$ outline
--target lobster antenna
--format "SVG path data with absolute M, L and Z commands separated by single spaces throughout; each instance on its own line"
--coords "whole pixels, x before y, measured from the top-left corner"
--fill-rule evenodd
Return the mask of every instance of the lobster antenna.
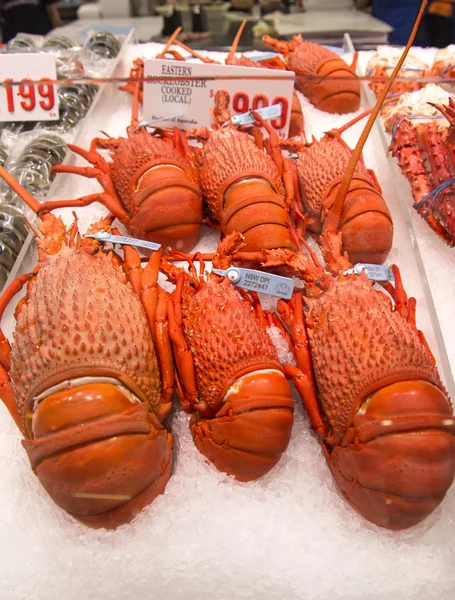
M 36 215 L 41 207 L 41 203 L 34 198 L 11 174 L 7 172 L 3 166 L 0 166 L 0 176 L 11 188 L 29 207 Z
M 191 48 L 180 41 L 179 40 L 175 40 L 175 44 L 189 53 L 195 58 L 202 61 L 202 62 L 206 63 L 212 60 L 200 54 L 196 51 Z
M 325 221 L 323 229 L 323 233 L 337 233 L 339 223 L 344 207 L 344 202 L 356 168 L 359 158 L 376 119 L 383 105 L 385 99 L 395 79 L 403 64 L 415 38 L 420 23 L 428 2 L 428 0 L 423 0 L 410 37 L 402 54 L 390 77 L 387 81 L 384 88 L 380 94 L 376 104 L 353 152 L 333 205 Z
M 375 110 L 375 106 L 371 108 L 367 109 L 363 112 L 336 130 L 340 134 L 341 134 L 348 129 L 367 116 Z M 398 101 L 398 97 L 392 97 L 394 98 L 389 98 L 384 101 L 381 107 L 382 108 L 387 105 Z
M 175 42 L 177 37 L 182 30 L 182 28 L 180 25 L 173 33 L 168 40 L 160 54 L 164 55 L 174 43 Z
M 134 90 L 132 106 L 131 124 L 131 128 L 136 128 L 139 124 L 139 102 L 141 87 L 140 81 L 137 81 Z M 141 78 L 142 78 L 144 73 L 142 69 Z
M 247 22 L 246 18 L 241 24 L 234 39 L 229 53 L 227 59 L 227 61 L 231 59 L 234 55 L 237 49 L 242 34 Z

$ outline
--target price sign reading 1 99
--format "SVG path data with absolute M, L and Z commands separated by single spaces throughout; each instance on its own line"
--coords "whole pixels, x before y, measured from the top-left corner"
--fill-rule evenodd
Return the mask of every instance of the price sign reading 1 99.
M 56 87 L 52 82 L 56 77 L 55 57 L 51 55 L 33 54 L 18 54 L 10 55 L 0 55 L 0 81 L 2 85 L 0 92 L 0 121 L 42 121 L 58 119 L 59 114 Z
M 18 103 L 23 110 L 29 112 L 34 111 L 38 103 L 43 110 L 50 111 L 55 108 L 55 93 L 52 81 L 44 78 L 41 79 L 39 84 L 34 84 L 31 80 L 26 78 L 21 81 L 19 85 L 15 86 L 11 85 L 14 79 L 9 78 L 4 81 L 6 92 L 8 113 L 15 113 Z

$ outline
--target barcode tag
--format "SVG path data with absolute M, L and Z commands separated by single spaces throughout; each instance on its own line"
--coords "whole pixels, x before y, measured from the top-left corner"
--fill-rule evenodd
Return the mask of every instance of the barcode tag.
M 280 104 L 276 104 L 266 107 L 257 109 L 256 112 L 262 116 L 266 120 L 278 117 L 280 116 L 282 108 Z M 256 120 L 251 111 L 238 115 L 233 116 L 230 121 L 235 125 L 246 125 L 254 123 Z
M 367 276 L 370 280 L 379 281 L 377 282 L 385 281 L 389 281 L 393 282 L 394 278 L 392 270 L 388 266 L 382 265 L 362 263 L 358 263 L 351 269 L 345 272 L 344 275 L 355 274 L 360 275 L 363 270 Z
M 161 248 L 160 244 L 144 240 L 129 237 L 110 234 L 106 232 L 98 232 L 98 233 L 84 236 L 86 237 L 95 239 L 102 242 L 110 242 L 114 244 L 120 244 L 134 246 L 148 249 L 153 251 L 157 251 Z
M 291 299 L 294 288 L 294 280 L 290 278 L 280 276 L 255 270 L 235 267 L 231 267 L 227 270 L 211 269 L 216 274 L 228 277 L 231 283 L 246 290 L 253 291 L 270 295 L 285 299 Z

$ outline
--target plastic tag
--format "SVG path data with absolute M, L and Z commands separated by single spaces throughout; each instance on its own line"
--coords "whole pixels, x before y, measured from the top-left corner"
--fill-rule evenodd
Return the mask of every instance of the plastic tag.
M 257 62 L 255 61 L 261 61 L 271 59 L 276 57 L 278 55 L 274 52 L 263 52 L 260 54 L 245 56 L 250 60 Z
M 372 280 L 377 281 L 389 281 L 393 282 L 394 278 L 392 270 L 388 266 L 382 265 L 362 263 L 358 263 L 351 269 L 345 272 L 344 275 L 355 274 L 360 275 L 363 270 L 367 277 Z
M 161 248 L 160 244 L 152 242 L 129 237 L 113 235 L 106 232 L 100 232 L 91 235 L 87 235 L 84 237 L 95 239 L 102 242 L 110 242 L 116 244 L 121 244 L 139 247 L 148 249 L 153 251 L 157 251 Z
M 277 104 L 258 109 L 255 111 L 259 114 L 266 120 L 273 118 L 279 117 L 281 113 L 282 108 L 280 104 Z M 242 114 L 233 116 L 230 121 L 235 125 L 245 125 L 254 123 L 256 120 L 251 111 L 249 111 Z M 228 123 L 226 123 L 222 126 L 224 126 Z
M 231 267 L 226 270 L 212 269 L 213 272 L 221 276 L 227 276 L 231 283 L 246 290 L 254 291 L 286 299 L 291 299 L 294 287 L 294 280 L 290 278 L 280 276 L 255 270 L 235 267 Z

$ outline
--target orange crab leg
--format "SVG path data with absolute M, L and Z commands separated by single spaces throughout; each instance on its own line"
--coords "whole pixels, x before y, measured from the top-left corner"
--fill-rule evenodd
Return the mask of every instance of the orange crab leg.
M 98 202 L 105 206 L 110 212 L 124 224 L 129 222 L 130 218 L 128 214 L 117 202 L 112 196 L 106 193 L 97 193 L 85 196 L 72 200 L 61 200 L 45 202 L 39 205 L 36 211 L 39 215 L 60 208 L 69 208 L 84 207 L 96 202 Z

